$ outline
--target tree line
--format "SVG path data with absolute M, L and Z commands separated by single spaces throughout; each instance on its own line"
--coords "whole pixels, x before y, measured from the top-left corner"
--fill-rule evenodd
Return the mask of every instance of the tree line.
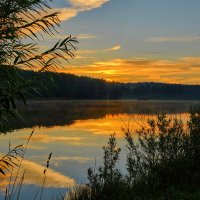
M 76 99 L 136 99 L 141 100 L 156 99 L 160 100 L 164 99 L 175 100 L 200 100 L 200 85 L 192 85 L 170 84 L 149 82 L 137 83 L 131 83 L 109 82 L 105 80 L 101 79 L 94 78 L 63 73 L 49 72 L 37 72 L 25 70 L 18 70 L 21 77 L 26 80 L 30 80 L 31 87 L 28 90 L 27 98 L 53 98 Z

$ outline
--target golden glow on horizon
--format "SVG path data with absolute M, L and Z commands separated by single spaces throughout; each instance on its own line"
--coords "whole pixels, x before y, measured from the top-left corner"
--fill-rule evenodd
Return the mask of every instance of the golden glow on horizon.
M 113 82 L 113 80 L 111 79 L 107 79 L 109 78 L 105 79 L 107 82 Z
M 168 83 L 191 84 L 200 84 L 200 57 L 184 57 L 176 60 L 156 59 L 139 58 L 127 59 L 116 59 L 101 61 L 95 61 L 90 64 L 80 64 L 78 60 L 77 64 L 74 64 L 58 70 L 58 72 L 70 73 L 82 76 L 82 75 L 97 78 L 102 78 L 106 80 L 111 80 L 121 82 L 161 82 Z

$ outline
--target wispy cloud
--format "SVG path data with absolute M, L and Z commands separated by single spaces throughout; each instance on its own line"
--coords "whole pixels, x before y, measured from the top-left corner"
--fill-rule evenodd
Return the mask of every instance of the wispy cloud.
M 79 11 L 85 11 L 101 7 L 104 4 L 110 0 L 70 0 L 71 5 Z
M 43 173 L 45 166 L 42 166 L 42 165 L 32 161 L 26 160 L 24 159 L 22 164 L 20 172 L 19 177 L 22 176 L 23 171 L 26 170 L 25 177 L 23 183 L 25 185 L 34 185 L 42 187 L 43 181 L 44 178 Z M 75 180 L 67 176 L 49 168 L 48 171 L 46 181 L 44 187 L 47 188 L 63 188 L 70 187 L 74 186 L 75 182 Z M 2 191 L 6 190 L 5 189 L 9 184 L 9 175 L 5 176 L 0 175 L 1 182 L 0 183 L 0 190 Z M 15 175 L 16 171 L 14 169 L 12 176 L 15 177 Z
M 76 36 L 80 39 L 92 39 L 98 37 L 96 35 L 88 34 L 80 34 Z
M 107 51 L 116 51 L 121 49 L 121 45 L 117 45 L 111 48 L 107 49 Z
M 62 166 L 64 161 L 68 161 L 72 162 L 72 161 L 77 163 L 80 164 L 81 164 L 93 161 L 93 159 L 91 158 L 86 157 L 72 156 L 71 157 L 65 156 L 59 156 L 61 157 L 57 157 L 52 160 L 52 164 L 56 167 Z
M 200 84 L 200 57 L 184 57 L 176 60 L 158 59 L 136 58 L 130 59 L 117 59 L 94 62 L 88 65 L 82 65 L 78 67 L 69 66 L 62 70 L 64 72 L 73 73 L 73 74 L 89 76 L 107 79 L 115 81 L 128 82 L 139 82 L 143 81 L 145 82 L 149 81 L 173 83 Z
M 55 161 L 75 161 L 79 163 L 85 163 L 89 161 L 92 161 L 93 159 L 94 158 L 85 157 L 73 156 L 69 157 L 71 156 L 62 156 L 54 158 Z
M 79 39 L 78 40 L 82 39 L 80 40 L 85 39 L 92 39 L 97 38 L 97 36 L 92 34 L 79 34 L 75 36 Z M 64 39 L 70 36 L 68 35 L 70 34 L 55 34 L 55 35 L 47 37 L 47 39 L 51 39 L 50 40 L 53 38 L 54 39 Z M 46 46 L 43 45 L 42 47 L 41 45 L 41 49 L 43 47 L 44 50 L 44 47 L 47 48 Z
M 181 58 L 182 61 L 191 63 L 195 63 L 199 65 L 200 63 L 200 57 L 185 57 Z
M 30 145 L 29 144 L 28 149 L 35 150 L 44 150 L 46 148 L 44 147 L 38 146 L 34 145 L 36 146 L 32 145 Z
M 45 14 L 50 14 L 55 12 L 59 12 L 59 14 L 58 16 L 61 21 L 66 21 L 74 17 L 76 17 L 79 13 L 84 12 L 95 9 L 100 7 L 109 1 L 110 0 L 70 0 L 71 6 L 69 7 L 58 8 L 54 8 L 46 10 L 46 13 L 43 14 L 47 15 Z M 42 30 L 39 27 L 35 29 L 32 29 L 33 32 L 37 32 Z M 34 12 L 34 16 L 39 18 L 43 17 L 38 14 L 39 13 Z M 26 34 L 30 34 L 30 32 L 29 31 L 25 31 Z M 25 20 L 30 21 L 30 19 L 28 18 Z
M 80 142 L 81 140 L 81 138 L 79 137 L 73 137 L 57 136 L 50 136 L 47 134 L 36 134 L 38 135 L 34 135 L 31 139 L 32 142 L 41 142 L 45 143 L 56 142 L 65 142 L 63 143 L 70 142 Z M 21 136 L 17 137 L 17 139 L 26 140 L 27 140 L 27 136 Z
M 50 10 L 52 13 L 52 11 L 55 12 L 59 11 L 60 13 L 59 17 L 61 21 L 65 21 L 70 19 L 76 16 L 81 12 L 83 12 L 91 10 L 98 8 L 102 6 L 110 0 L 70 0 L 71 6 L 72 7 L 64 8 L 55 8 Z
M 83 50 L 78 50 L 77 53 L 78 55 L 82 55 L 93 54 L 103 52 L 112 51 L 116 51 L 121 49 L 121 45 L 117 45 L 110 48 L 105 49 L 107 48 L 104 49 L 97 49 Z
M 74 8 L 55 8 L 48 11 L 51 12 L 59 12 L 60 14 L 59 13 L 59 18 L 61 21 L 65 21 L 70 19 L 76 16 L 77 16 L 78 12 L 78 10 Z
M 24 184 L 33 184 L 38 186 L 42 186 L 43 177 L 42 175 L 45 167 L 37 163 L 27 160 L 23 160 L 23 168 L 26 169 Z M 68 186 L 73 186 L 75 183 L 74 179 L 71 178 L 55 171 L 51 169 L 48 169 L 47 178 L 47 180 L 45 184 L 45 187 L 65 188 Z M 34 179 L 33 177 L 34 174 Z
M 179 36 L 175 37 L 151 37 L 146 40 L 148 42 L 162 43 L 165 42 L 192 42 L 200 39 L 200 37 L 198 36 Z
M 99 52 L 99 50 L 91 49 L 89 50 L 78 50 L 77 53 L 79 55 L 83 55 L 90 54 L 88 55 L 93 54 Z

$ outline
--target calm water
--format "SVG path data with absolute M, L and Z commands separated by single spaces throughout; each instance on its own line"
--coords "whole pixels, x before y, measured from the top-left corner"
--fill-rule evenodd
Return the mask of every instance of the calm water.
M 158 112 L 168 113 L 173 117 L 178 117 L 184 120 L 188 118 L 187 112 L 190 106 L 200 102 L 186 101 L 181 102 L 173 101 L 134 101 L 125 100 L 121 101 L 34 101 L 30 101 L 27 107 L 23 108 L 19 105 L 24 118 L 24 122 L 13 122 L 13 126 L 16 129 L 11 133 L 4 135 L 0 135 L 0 152 L 3 156 L 8 150 L 8 145 L 10 140 L 12 146 L 20 144 L 25 144 L 29 135 L 34 127 L 34 134 L 29 145 L 25 158 L 23 162 L 23 166 L 26 170 L 24 185 L 22 189 L 23 199 L 27 199 L 31 192 L 32 197 L 42 184 L 43 178 L 43 173 L 49 153 L 53 153 L 50 164 L 50 168 L 47 173 L 47 178 L 45 186 L 44 196 L 48 199 L 49 195 L 57 195 L 65 192 L 67 187 L 72 186 L 76 182 L 80 183 L 86 181 L 87 169 L 95 166 L 95 159 L 97 167 L 101 163 L 102 151 L 102 146 L 105 145 L 109 135 L 115 132 L 118 139 L 118 143 L 123 149 L 119 165 L 125 173 L 125 155 L 123 133 L 120 128 L 129 123 L 133 132 L 141 126 L 139 125 L 148 118 L 154 118 Z M 0 187 L 3 188 L 8 184 L 8 179 L 1 178 Z M 3 190 L 1 188 L 0 199 L 3 199 Z

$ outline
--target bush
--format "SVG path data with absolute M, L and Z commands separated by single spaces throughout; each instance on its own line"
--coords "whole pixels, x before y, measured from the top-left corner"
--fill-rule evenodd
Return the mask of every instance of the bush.
M 104 152 L 104 161 L 103 166 L 98 169 L 97 174 L 91 167 L 88 171 L 88 179 L 89 181 L 86 187 L 77 188 L 79 192 L 77 193 L 76 198 L 68 197 L 68 200 L 88 199 L 93 200 L 102 200 L 107 199 L 111 200 L 130 199 L 156 199 L 160 200 L 185 199 L 200 199 L 199 187 L 200 187 L 200 106 L 191 107 L 189 118 L 185 125 L 181 119 L 174 118 L 173 119 L 164 114 L 158 115 L 156 119 L 152 119 L 148 120 L 146 125 L 136 132 L 137 138 L 136 140 L 129 128 L 123 129 L 125 135 L 127 154 L 127 175 L 123 176 L 121 172 L 116 168 L 116 164 L 119 160 L 120 149 L 117 146 L 115 135 L 111 135 L 107 146 L 103 148 Z M 80 198 L 82 194 L 85 198 Z

